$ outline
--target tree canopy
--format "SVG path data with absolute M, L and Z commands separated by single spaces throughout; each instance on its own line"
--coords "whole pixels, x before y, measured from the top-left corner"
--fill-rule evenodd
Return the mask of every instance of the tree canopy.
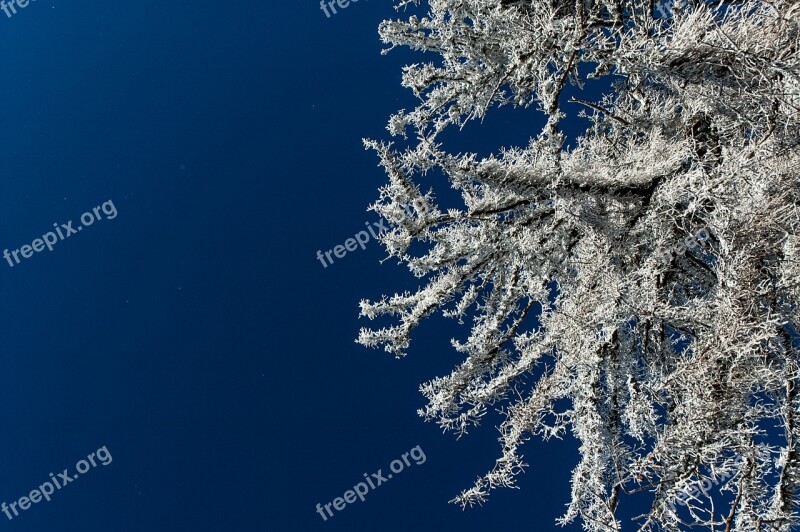
M 402 84 L 419 97 L 419 105 L 391 116 L 388 127 L 394 142 L 364 141 L 378 154 L 389 179 L 372 208 L 395 226 L 382 237 L 388 253 L 424 282 L 418 290 L 360 303 L 363 317 L 391 316 L 393 325 L 361 330 L 358 342 L 404 356 L 418 322 L 436 312 L 470 325 L 466 338 L 451 341 L 464 360 L 451 373 L 421 385 L 427 403 L 419 414 L 460 435 L 491 410 L 501 411 L 501 454 L 493 468 L 453 500 L 463 506 L 483 502 L 493 488 L 511 486 L 524 467 L 523 443 L 533 435 L 547 439 L 570 433 L 580 442 L 580 462 L 572 473 L 572 496 L 561 524 L 580 521 L 586 531 L 609 531 L 631 527 L 617 517 L 619 501 L 627 493 L 650 492 L 650 509 L 635 521 L 640 530 L 676 530 L 692 524 L 725 531 L 790 530 L 796 523 L 800 481 L 800 359 L 797 346 L 800 263 L 800 4 L 789 0 L 689 1 L 671 6 L 668 17 L 650 0 L 402 0 L 397 7 L 417 13 L 381 23 L 380 35 L 388 49 L 401 46 L 434 54 L 435 60 L 404 67 Z M 501 106 L 536 107 L 547 119 L 525 146 L 509 146 L 489 156 L 448 152 L 440 136 Z M 460 206 L 443 208 L 425 180 L 433 172 L 444 174 L 463 202 Z M 580 91 L 588 79 L 606 77 L 613 88 L 601 98 L 566 98 L 566 86 Z M 572 145 L 561 124 L 579 114 L 589 118 L 589 127 Z

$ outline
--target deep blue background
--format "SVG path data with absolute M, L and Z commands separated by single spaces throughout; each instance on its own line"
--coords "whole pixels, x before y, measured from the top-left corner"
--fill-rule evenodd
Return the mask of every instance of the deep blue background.
M 0 248 L 15 249 L 110 198 L 120 212 L 12 269 L 0 262 L 3 336 L 0 375 L 0 501 L 11 502 L 105 444 L 114 462 L 96 469 L 10 522 L 0 513 L 0 529 L 25 531 L 68 530 L 80 531 L 495 530 L 516 526 L 528 530 L 564 530 L 553 525 L 569 498 L 569 475 L 577 460 L 575 441 L 527 444 L 526 459 L 531 466 L 517 490 L 498 490 L 484 507 L 463 512 L 448 501 L 490 468 L 499 452 L 495 417 L 460 441 L 418 418 L 419 383 L 449 372 L 459 361 L 448 340 L 467 331 L 439 318 L 427 321 L 417 333 L 409 356 L 402 360 L 356 345 L 358 300 L 417 286 L 410 274 L 388 260 L 375 242 L 324 269 L 314 255 L 344 242 L 377 217 L 365 210 L 386 180 L 373 153 L 362 150 L 361 137 L 386 138 L 385 123 L 391 113 L 415 101 L 400 85 L 401 65 L 422 59 L 403 50 L 381 57 L 376 25 L 395 13 L 388 1 L 360 1 L 327 20 L 315 2 L 214 1 L 110 2 L 39 0 L 9 19 L 0 12 L 0 130 Z M 541 120 L 534 112 L 508 110 L 492 113 L 483 124 L 470 125 L 453 143 L 486 153 L 503 145 L 525 143 Z M 416 445 L 425 451 L 427 463 L 410 468 L 324 523 L 314 505 L 330 501 Z

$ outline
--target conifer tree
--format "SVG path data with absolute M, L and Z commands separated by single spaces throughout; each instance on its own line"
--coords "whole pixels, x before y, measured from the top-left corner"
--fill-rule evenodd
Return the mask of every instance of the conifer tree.
M 490 408 L 501 413 L 499 456 L 493 468 L 453 500 L 462 505 L 482 503 L 493 488 L 513 486 L 524 466 L 523 443 L 532 437 L 559 438 L 570 432 L 580 443 L 580 462 L 572 472 L 572 499 L 559 523 L 581 522 L 586 531 L 707 529 L 721 531 L 790 530 L 797 525 L 800 475 L 800 360 L 797 340 L 800 293 L 800 5 L 794 0 L 684 0 L 667 8 L 645 0 L 401 0 L 402 19 L 383 21 L 379 33 L 388 50 L 402 45 L 423 52 L 429 61 L 404 67 L 402 84 L 420 98 L 417 107 L 392 115 L 388 127 L 394 142 L 364 141 L 377 153 L 389 179 L 372 208 L 395 226 L 382 237 L 389 255 L 404 263 L 421 282 L 420 289 L 361 303 L 362 317 L 390 316 L 392 325 L 361 330 L 358 342 L 404 356 L 417 323 L 436 312 L 469 325 L 463 338 L 451 341 L 464 360 L 451 372 L 420 386 L 427 402 L 420 415 L 459 435 L 478 423 Z M 505 105 L 540 109 L 547 121 L 525 146 L 509 146 L 490 156 L 448 152 L 440 136 Z M 650 494 L 649 510 L 632 523 L 618 519 L 619 499 L 640 491 Z M 460 205 L 443 207 L 428 182 L 432 174 L 443 174 L 461 197 Z M 600 98 L 565 96 L 566 86 L 578 95 L 588 79 L 610 76 L 614 88 Z M 590 127 L 570 146 L 561 125 L 581 114 Z

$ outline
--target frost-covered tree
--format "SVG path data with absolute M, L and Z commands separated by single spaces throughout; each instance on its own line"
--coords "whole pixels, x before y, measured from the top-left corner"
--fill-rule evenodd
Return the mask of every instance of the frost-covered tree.
M 800 523 L 800 353 L 796 344 L 800 295 L 800 6 L 796 0 L 682 0 L 666 10 L 652 0 L 426 0 L 402 0 L 398 7 L 418 13 L 380 25 L 383 43 L 432 53 L 434 61 L 406 66 L 402 83 L 419 97 L 418 107 L 392 116 L 388 128 L 396 143 L 366 142 L 377 154 L 390 179 L 372 208 L 395 226 L 382 238 L 388 252 L 424 282 L 418 291 L 360 303 L 363 317 L 393 316 L 392 326 L 362 330 L 358 342 L 404 356 L 416 324 L 435 312 L 472 324 L 467 337 L 452 342 L 464 360 L 453 372 L 420 387 L 428 402 L 420 415 L 460 435 L 492 409 L 501 412 L 501 454 L 493 468 L 454 500 L 463 505 L 481 503 L 493 487 L 512 486 L 523 467 L 522 444 L 533 435 L 547 439 L 571 432 L 580 443 L 580 461 L 572 474 L 572 498 L 561 523 L 580 521 L 586 531 L 610 531 L 630 527 L 617 517 L 619 500 L 626 494 L 649 492 L 650 508 L 635 521 L 640 530 L 679 530 L 691 525 L 719 531 L 789 530 Z M 448 153 L 440 136 L 503 105 L 537 107 L 547 120 L 526 146 L 509 147 L 489 157 Z M 445 175 L 464 203 L 447 209 L 424 182 L 432 173 Z M 601 98 L 567 98 L 566 91 L 580 95 L 587 79 L 607 76 L 614 86 Z M 570 148 L 560 124 L 578 113 L 590 119 L 585 132 Z

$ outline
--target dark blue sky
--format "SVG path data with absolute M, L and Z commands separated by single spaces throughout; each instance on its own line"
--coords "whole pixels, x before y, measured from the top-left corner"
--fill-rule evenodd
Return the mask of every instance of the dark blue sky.
M 400 85 L 401 65 L 419 59 L 403 50 L 381 57 L 376 25 L 395 13 L 388 1 L 360 1 L 327 20 L 315 2 L 212 1 L 110 2 L 39 0 L 9 18 L 0 12 L 0 127 L 4 133 L 0 158 L 0 247 L 15 250 L 109 199 L 119 212 L 13 267 L 1 262 L 3 343 L 0 377 L 0 500 L 9 504 L 104 445 L 114 460 L 96 468 L 10 521 L 0 513 L 0 530 L 151 531 L 359 531 L 555 529 L 554 521 L 569 499 L 569 475 L 577 460 L 575 441 L 528 444 L 525 455 L 531 467 L 516 489 L 495 492 L 486 507 L 464 511 L 446 502 L 491 467 L 499 451 L 495 417 L 460 441 L 415 415 L 423 403 L 418 384 L 449 371 L 459 360 L 448 339 L 468 332 L 436 317 L 418 330 L 410 355 L 402 360 L 356 345 L 358 300 L 416 286 L 416 280 L 392 262 L 378 263 L 385 254 L 374 241 L 323 269 L 315 254 L 343 243 L 377 218 L 365 209 L 386 179 L 373 153 L 362 150 L 361 137 L 386 138 L 385 123 L 391 113 L 415 102 Z M 525 143 L 540 119 L 533 112 L 508 109 L 470 127 L 453 143 L 486 152 L 503 145 Z M 357 483 L 419 444 L 426 463 L 410 467 L 324 523 L 314 506 L 332 501 Z

